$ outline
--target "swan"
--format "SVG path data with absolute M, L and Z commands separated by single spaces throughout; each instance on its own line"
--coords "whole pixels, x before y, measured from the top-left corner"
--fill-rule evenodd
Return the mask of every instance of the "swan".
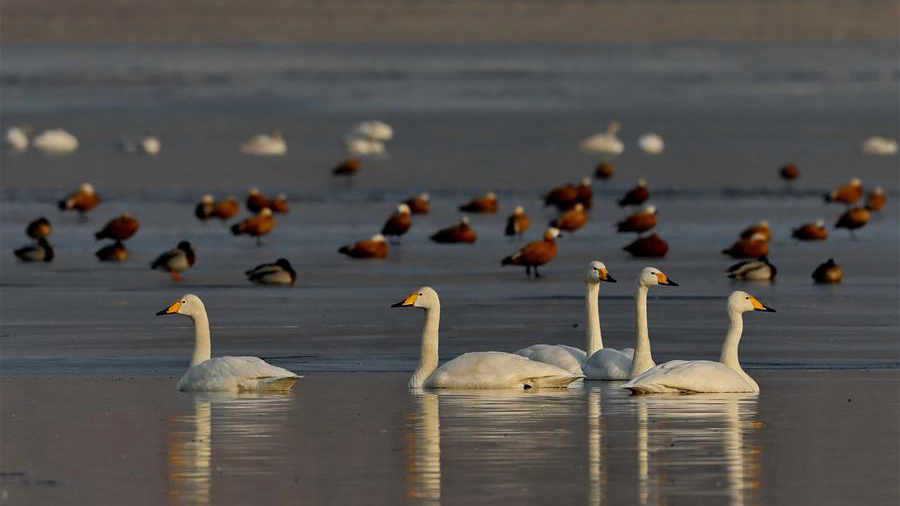
M 438 367 L 438 335 L 440 316 L 440 304 L 437 292 L 430 287 L 424 286 L 391 307 L 416 307 L 425 309 L 426 317 L 422 337 L 421 355 L 419 364 L 408 384 L 409 388 L 494 389 L 503 389 L 510 388 L 527 389 L 535 387 L 554 388 L 566 388 L 582 376 L 549 364 L 530 360 L 519 355 L 495 351 L 466 353 Z
M 78 148 L 78 142 L 75 136 L 61 129 L 51 129 L 43 132 L 36 137 L 33 141 L 34 147 L 50 154 L 63 154 L 71 152 Z
M 637 142 L 640 148 L 646 153 L 652 155 L 659 155 L 664 151 L 665 145 L 661 136 L 655 133 L 645 133 L 640 136 Z
M 195 343 L 190 367 L 177 384 L 179 391 L 223 391 L 236 392 L 259 391 L 289 391 L 300 377 L 293 372 L 272 365 L 257 357 L 221 357 L 211 358 L 210 328 L 204 304 L 198 296 L 191 294 L 186 294 L 166 308 L 158 312 L 157 316 L 176 314 L 188 316 L 193 320 L 195 331 Z
M 604 263 L 594 259 L 589 265 L 585 279 L 586 291 L 585 295 L 586 343 L 586 351 L 567 345 L 536 344 L 516 351 L 515 354 L 537 361 L 554 365 L 575 374 L 580 375 L 584 374 L 582 367 L 587 358 L 603 348 L 599 317 L 598 298 L 601 281 L 612 282 L 617 282 L 609 273 Z M 631 355 L 626 358 L 630 365 Z
M 863 141 L 861 148 L 863 153 L 871 155 L 892 155 L 897 153 L 898 149 L 898 144 L 896 140 L 890 138 L 878 136 L 874 136 Z
M 738 357 L 738 349 L 743 327 L 742 313 L 750 311 L 775 312 L 747 292 L 735 291 L 728 297 L 727 307 L 730 323 L 718 362 L 702 360 L 686 361 L 678 360 L 667 362 L 652 368 L 628 382 L 623 386 L 636 394 L 661 393 L 715 393 L 740 392 L 759 393 L 759 385 L 741 367 Z
M 241 152 L 246 154 L 268 156 L 279 156 L 284 155 L 287 151 L 287 146 L 281 130 L 275 130 L 270 134 L 257 134 L 241 145 Z
M 597 321 L 598 349 L 589 355 L 582 367 L 587 379 L 598 380 L 625 380 L 633 378 L 655 365 L 651 357 L 647 316 L 647 295 L 649 287 L 661 285 L 670 286 L 680 286 L 675 282 L 669 279 L 667 275 L 655 267 L 648 266 L 642 269 L 636 284 L 635 303 L 636 327 L 636 349 L 626 348 L 622 351 L 603 347 L 600 339 L 599 318 Z
M 5 140 L 6 145 L 11 149 L 15 151 L 25 151 L 29 144 L 28 133 L 28 127 L 23 127 L 13 126 L 8 128 L 6 133 Z
M 371 140 L 384 142 L 392 139 L 394 134 L 392 127 L 386 123 L 376 120 L 371 120 L 358 123 L 352 128 L 348 136 L 353 137 L 362 137 Z
M 384 155 L 386 151 L 385 144 L 380 140 L 363 137 L 350 136 L 346 138 L 344 142 L 347 153 L 352 156 Z
M 620 139 L 616 135 L 621 128 L 620 123 L 613 121 L 608 127 L 606 132 L 595 134 L 581 141 L 580 147 L 583 152 L 595 154 L 620 155 L 624 150 L 624 145 Z

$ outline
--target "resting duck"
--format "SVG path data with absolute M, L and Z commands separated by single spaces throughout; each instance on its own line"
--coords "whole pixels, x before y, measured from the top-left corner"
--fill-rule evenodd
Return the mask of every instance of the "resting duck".
M 230 196 L 223 200 L 216 202 L 213 208 L 213 216 L 223 221 L 227 221 L 237 214 L 240 210 L 240 205 L 236 198 L 232 196 Z
M 123 241 L 133 236 L 137 231 L 140 225 L 138 221 L 128 213 L 125 213 L 120 216 L 111 220 L 99 231 L 95 233 L 96 240 L 106 239 L 110 239 L 118 241 Z
M 538 267 L 546 264 L 552 260 L 557 255 L 558 247 L 557 249 L 556 239 L 559 235 L 559 229 L 551 227 L 546 230 L 542 240 L 529 243 L 514 254 L 502 259 L 501 266 L 510 265 L 518 265 L 526 267 L 526 276 L 530 277 L 532 267 L 534 270 L 535 277 L 540 277 Z
M 360 163 L 358 159 L 354 158 L 348 158 L 342 162 L 332 169 L 332 174 L 336 176 L 350 176 L 354 174 L 358 171 L 360 167 Z
M 437 243 L 474 243 L 477 239 L 477 235 L 474 229 L 470 226 L 468 217 L 463 216 L 457 224 L 452 226 L 441 229 L 431 235 L 430 239 Z
M 745 228 L 740 234 L 740 239 L 748 239 L 756 234 L 763 236 L 766 241 L 771 240 L 772 234 L 769 222 L 764 220 Z
M 844 212 L 836 223 L 834 228 L 845 228 L 851 231 L 852 235 L 854 230 L 864 227 L 871 220 L 871 212 L 865 207 L 861 207 L 855 206 Z
M 292 285 L 296 282 L 296 273 L 287 259 L 283 258 L 278 258 L 275 263 L 262 264 L 257 266 L 252 269 L 245 271 L 248 280 L 257 284 Z
M 816 283 L 824 284 L 837 283 L 841 282 L 844 274 L 843 270 L 839 265 L 835 263 L 834 259 L 830 258 L 825 262 L 819 265 L 813 272 L 811 277 L 813 278 Z
M 213 195 L 206 194 L 202 198 L 201 202 L 195 206 L 194 214 L 199 220 L 205 221 L 213 217 L 215 208 Z
M 241 145 L 241 152 L 246 154 L 266 156 L 277 156 L 284 155 L 287 150 L 286 142 L 280 130 L 276 130 L 269 134 L 257 134 Z
M 507 222 L 505 230 L 505 236 L 518 236 L 524 233 L 530 226 L 530 221 L 522 206 L 516 206 L 513 213 L 507 218 Z
M 779 174 L 782 179 L 786 181 L 793 181 L 799 177 L 799 171 L 797 166 L 793 163 L 789 163 L 779 168 Z
M 774 280 L 777 273 L 776 267 L 770 262 L 766 256 L 753 260 L 746 260 L 730 266 L 726 272 L 729 278 L 740 280 L 751 280 L 755 281 Z
M 601 161 L 596 167 L 594 173 L 594 177 L 605 181 L 613 177 L 615 172 L 613 167 L 611 163 L 607 161 Z
M 572 208 L 578 201 L 578 191 L 576 187 L 568 182 L 562 185 L 554 188 L 544 196 L 544 203 L 546 207 L 552 205 L 561 210 L 566 210 Z
M 617 232 L 632 232 L 643 233 L 655 227 L 657 223 L 656 210 L 655 206 L 649 205 L 639 211 L 630 215 L 624 220 L 617 223 Z
M 35 220 L 28 224 L 25 231 L 27 236 L 35 239 L 46 238 L 52 233 L 52 226 L 48 219 L 44 217 L 40 217 L 39 219 Z
M 475 198 L 469 202 L 459 207 L 459 211 L 479 213 L 496 213 L 498 209 L 498 200 L 496 194 L 491 191 L 483 196 Z
M 194 265 L 196 257 L 195 252 L 191 244 L 187 241 L 182 241 L 173 249 L 165 252 L 160 255 L 151 264 L 151 269 L 170 273 L 173 281 L 179 281 L 183 278 L 179 275 Z
M 129 253 L 128 251 L 122 242 L 117 240 L 116 242 L 111 245 L 104 246 L 95 253 L 99 261 L 110 262 L 125 262 L 129 257 Z
M 377 234 L 367 240 L 359 241 L 351 245 L 343 246 L 337 252 L 346 255 L 352 258 L 386 258 L 388 253 L 388 245 L 385 238 L 382 234 Z
M 577 202 L 582 204 L 584 208 L 589 209 L 592 207 L 593 197 L 592 182 L 589 177 L 584 177 L 576 188 L 577 196 Z
M 825 194 L 824 198 L 826 203 L 834 202 L 838 202 L 851 205 L 857 202 L 863 195 L 863 190 L 860 178 L 853 178 L 850 182 L 837 188 L 829 193 Z
M 645 237 L 640 237 L 623 248 L 635 257 L 643 257 L 656 258 L 665 256 L 669 248 L 668 243 L 654 233 Z
M 404 204 L 398 205 L 396 210 L 387 220 L 381 230 L 381 234 L 385 236 L 394 236 L 399 238 L 403 235 L 410 229 L 412 224 L 411 217 L 411 211 L 408 205 Z
M 867 197 L 865 207 L 869 210 L 875 212 L 880 211 L 886 204 L 886 195 L 884 189 L 881 187 L 876 187 Z
M 273 215 L 271 209 L 267 208 L 263 208 L 258 215 L 246 219 L 231 226 L 231 231 L 235 236 L 245 234 L 256 238 L 257 245 L 261 245 L 261 237 L 270 233 L 276 223 Z
M 405 201 L 404 203 L 408 205 L 413 214 L 428 214 L 430 210 L 430 195 L 426 192 Z
M 281 214 L 287 214 L 290 209 L 286 194 L 282 193 L 278 193 L 275 198 L 270 200 L 270 208 L 274 213 Z
M 792 237 L 799 240 L 808 241 L 817 241 L 826 240 L 828 237 L 828 231 L 824 224 L 824 220 L 818 220 L 814 223 L 807 223 L 793 230 Z
M 35 244 L 19 248 L 14 251 L 14 255 L 24 262 L 51 262 L 54 257 L 54 250 L 48 242 L 46 238 L 39 238 Z
M 585 210 L 583 204 L 579 202 L 571 209 L 562 214 L 561 216 L 551 221 L 550 226 L 553 227 L 570 232 L 574 232 L 584 226 L 589 220 L 589 216 Z
M 621 207 L 632 205 L 641 205 L 649 199 L 650 193 L 646 182 L 643 178 L 639 178 L 635 187 L 630 190 L 618 201 L 618 205 Z
M 82 183 L 79 190 L 69 195 L 64 199 L 58 202 L 59 209 L 64 211 L 69 210 L 76 210 L 83 216 L 90 211 L 99 205 L 100 199 L 96 193 L 92 185 L 88 183 Z
M 727 249 L 722 250 L 722 253 L 739 259 L 746 258 L 756 258 L 766 256 L 769 252 L 769 244 L 764 235 L 757 233 L 746 239 L 740 239 Z
M 255 214 L 259 214 L 264 209 L 269 209 L 271 206 L 268 198 L 260 192 L 259 188 L 251 188 L 246 201 L 246 206 L 249 211 Z

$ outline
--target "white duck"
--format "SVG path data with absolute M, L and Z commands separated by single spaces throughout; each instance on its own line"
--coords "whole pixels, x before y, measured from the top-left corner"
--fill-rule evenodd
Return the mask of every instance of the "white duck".
M 258 391 L 286 391 L 292 388 L 300 376 L 288 370 L 271 365 L 257 357 L 221 357 L 211 358 L 210 326 L 204 305 L 198 296 L 188 293 L 163 310 L 159 311 L 156 315 L 181 314 L 193 319 L 195 331 L 195 343 L 190 367 L 177 384 L 177 389 L 183 391 L 224 391 L 235 392 Z
M 636 284 L 635 303 L 636 329 L 636 349 L 627 348 L 620 351 L 601 347 L 587 359 L 583 365 L 583 369 L 587 379 L 600 380 L 625 380 L 633 378 L 655 365 L 650 351 L 650 347 L 647 312 L 647 296 L 649 287 L 661 285 L 668 286 L 680 286 L 675 282 L 669 279 L 667 275 L 657 268 L 648 266 L 642 269 Z
M 257 134 L 241 145 L 241 151 L 246 154 L 266 156 L 280 156 L 285 154 L 287 150 L 286 142 L 280 130 L 276 130 L 269 134 Z
M 612 155 L 620 155 L 624 150 L 624 144 L 616 135 L 621 128 L 621 124 L 614 121 L 608 127 L 606 132 L 595 134 L 583 140 L 580 145 L 582 151 L 589 153 Z
M 665 150 L 665 144 L 661 136 L 655 133 L 645 133 L 640 136 L 637 141 L 638 145 L 645 153 L 653 155 L 659 155 Z
M 586 275 L 585 313 L 586 351 L 567 345 L 536 344 L 516 351 L 515 354 L 534 360 L 554 365 L 575 374 L 580 375 L 584 374 L 582 368 L 585 360 L 603 347 L 599 317 L 598 299 L 601 281 L 616 282 L 602 262 L 594 260 L 590 263 Z M 630 365 L 631 355 L 627 359 Z
M 500 389 L 515 388 L 519 389 L 542 388 L 565 388 L 582 377 L 553 365 L 530 360 L 519 355 L 501 352 L 474 352 L 466 353 L 438 367 L 438 334 L 440 318 L 440 304 L 438 296 L 434 289 L 426 286 L 420 288 L 401 302 L 395 304 L 391 307 L 418 307 L 426 310 L 426 317 L 422 337 L 421 358 L 418 366 L 408 384 L 410 388 Z
M 43 132 L 33 139 L 33 143 L 34 147 L 49 154 L 63 154 L 71 152 L 78 148 L 78 141 L 75 136 L 61 129 L 51 129 Z
M 625 384 L 624 387 L 637 394 L 662 393 L 715 393 L 740 392 L 759 393 L 759 385 L 741 367 L 738 356 L 738 350 L 743 327 L 742 313 L 750 311 L 774 311 L 746 292 L 735 291 L 729 296 L 727 306 L 730 323 L 718 362 L 702 360 L 688 361 L 677 360 L 664 363 L 649 370 Z

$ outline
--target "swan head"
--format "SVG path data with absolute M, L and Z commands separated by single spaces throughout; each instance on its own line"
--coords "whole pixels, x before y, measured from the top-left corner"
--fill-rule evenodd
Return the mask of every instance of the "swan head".
M 595 260 L 590 263 L 586 273 L 586 283 L 592 284 L 596 284 L 602 281 L 611 282 L 615 283 L 616 281 L 609 273 L 604 263 L 596 260 Z
M 741 313 L 745 312 L 754 311 L 775 312 L 775 310 L 765 305 L 753 296 L 746 292 L 742 291 L 735 291 L 728 297 L 728 307 L 729 311 L 733 311 Z
M 394 304 L 390 307 L 416 307 L 426 309 L 439 306 L 439 300 L 437 292 L 429 286 L 423 286 L 408 296 L 402 301 Z
M 649 266 L 642 269 L 638 281 L 639 284 L 645 286 L 656 286 L 660 285 L 667 286 L 679 286 L 677 282 L 672 281 L 665 273 L 656 267 Z
M 406 215 L 411 214 L 411 212 L 410 207 L 406 204 L 401 204 L 397 206 L 397 213 L 402 215 Z
M 188 316 L 193 316 L 197 314 L 201 314 L 205 312 L 205 308 L 200 298 L 193 294 L 186 294 L 171 304 L 166 308 L 156 313 L 158 316 L 165 315 L 178 314 Z

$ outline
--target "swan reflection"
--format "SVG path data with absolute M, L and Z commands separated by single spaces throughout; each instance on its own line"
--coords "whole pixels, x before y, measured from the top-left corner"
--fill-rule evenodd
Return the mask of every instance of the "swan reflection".
M 407 417 L 406 436 L 406 467 L 407 497 L 427 505 L 439 505 L 441 497 L 441 484 L 439 398 L 433 393 L 419 392 L 414 395 L 415 410 Z

